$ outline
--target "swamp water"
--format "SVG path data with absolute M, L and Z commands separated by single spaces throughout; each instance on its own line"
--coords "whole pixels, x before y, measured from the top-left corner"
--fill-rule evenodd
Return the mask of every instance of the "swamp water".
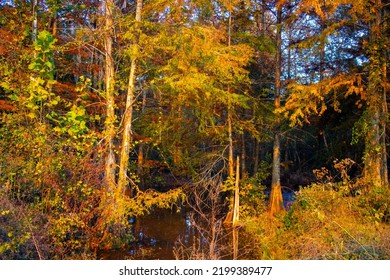
M 134 241 L 124 248 L 110 251 L 102 253 L 99 257 L 101 259 L 122 260 L 126 259 L 145 260 L 172 260 L 177 259 L 174 252 L 180 247 L 189 250 L 193 249 L 194 241 L 197 248 L 202 247 L 207 251 L 208 245 L 208 241 L 202 238 L 200 232 L 192 224 L 191 212 L 184 213 L 168 210 L 160 209 L 151 214 L 138 218 L 132 226 L 131 231 L 135 239 Z M 220 236 L 219 243 L 223 244 L 224 249 L 219 249 L 223 259 L 233 259 L 233 235 L 231 230 L 223 228 Z M 236 236 L 239 233 L 235 232 Z
M 197 224 L 197 227 L 193 225 L 193 219 L 190 211 L 179 211 L 173 210 L 157 209 L 151 214 L 137 218 L 130 230 L 135 240 L 124 248 L 105 252 L 100 255 L 98 259 L 103 259 L 122 260 L 126 259 L 145 260 L 172 260 L 176 259 L 175 252 L 179 247 L 183 248 L 187 248 L 187 252 L 192 250 L 194 245 L 199 249 L 207 251 L 209 245 L 208 234 L 205 229 L 210 227 L 210 225 L 206 225 L 201 229 L 202 233 L 198 230 L 200 223 Z M 251 238 L 245 235 L 244 231 L 237 230 L 233 231 L 230 227 L 225 227 L 221 225 L 216 248 L 221 259 L 232 259 L 236 257 L 239 259 L 251 259 Z M 285 207 L 288 210 L 295 199 L 293 190 L 283 189 L 283 196 Z

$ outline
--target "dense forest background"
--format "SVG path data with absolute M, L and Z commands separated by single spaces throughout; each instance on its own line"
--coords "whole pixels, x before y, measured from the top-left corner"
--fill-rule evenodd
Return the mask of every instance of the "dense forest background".
M 389 2 L 382 0 L 304 0 L 300 1 L 236 0 L 30 0 L 1 0 L 0 12 L 0 259 L 95 259 L 100 252 L 123 247 L 135 240 L 128 230 L 134 219 L 162 208 L 178 211 L 187 207 L 193 212 L 194 225 L 202 234 L 202 240 L 185 249 L 176 247 L 176 258 L 221 259 L 221 236 L 225 227 L 240 228 L 246 235 L 251 258 L 272 259 L 388 259 L 390 255 L 390 197 L 387 160 L 388 118 L 387 100 L 389 53 Z

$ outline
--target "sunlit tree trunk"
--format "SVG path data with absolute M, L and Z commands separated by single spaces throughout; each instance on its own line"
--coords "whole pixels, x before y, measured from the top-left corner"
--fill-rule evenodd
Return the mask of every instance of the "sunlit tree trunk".
M 387 150 L 386 137 L 387 129 L 386 131 L 387 122 L 388 110 L 387 105 L 386 90 L 386 86 L 384 86 L 383 95 L 383 108 L 381 120 L 382 133 L 381 135 L 382 155 L 382 160 L 381 173 L 383 184 L 388 187 L 388 173 L 387 154 Z M 386 64 L 384 64 L 384 77 L 386 77 Z
M 106 88 L 105 92 L 106 96 L 106 110 L 105 133 L 107 152 L 105 163 L 105 183 L 109 192 L 113 192 L 116 186 L 115 179 L 115 174 L 116 164 L 114 152 L 115 123 L 115 112 L 114 89 L 115 84 L 114 69 L 114 63 L 112 50 L 113 40 L 113 14 L 114 2 L 111 0 L 105 0 L 105 36 L 104 40 L 105 46 L 105 84 Z
M 232 125 L 231 114 L 229 111 L 228 122 L 228 137 L 229 141 L 228 154 L 228 169 L 229 177 L 233 178 L 234 174 L 234 168 L 233 149 L 233 142 L 232 129 Z M 230 109 L 229 110 L 230 112 Z
M 283 202 L 280 179 L 280 115 L 277 111 L 280 107 L 280 95 L 281 85 L 280 81 L 281 77 L 281 34 L 282 28 L 281 24 L 282 8 L 277 6 L 277 24 L 276 43 L 275 76 L 275 95 L 274 104 L 276 112 L 276 125 L 274 139 L 273 155 L 272 172 L 272 179 L 271 194 L 269 204 L 269 212 L 273 215 L 278 213 L 284 210 Z
M 53 37 L 55 37 L 57 33 L 57 26 L 58 20 L 58 16 L 57 11 L 53 17 L 52 27 L 52 31 Z
M 228 113 L 227 119 L 228 131 L 228 175 L 232 180 L 235 176 L 234 167 L 234 153 L 233 140 L 232 113 L 233 109 L 233 105 L 229 102 L 227 107 Z M 224 222 L 228 224 L 232 223 L 235 224 L 238 220 L 238 216 L 236 216 L 236 194 L 236 186 L 233 191 L 233 195 L 230 206 L 232 210 L 228 214 Z M 227 44 L 229 48 L 231 45 L 232 18 L 232 1 L 230 0 L 226 2 L 229 14 L 228 23 L 228 38 Z M 228 85 L 227 89 L 230 94 L 231 89 Z M 238 180 L 238 177 L 235 178 Z M 239 168 L 239 166 L 236 167 Z M 239 174 L 236 175 L 239 176 Z
M 127 185 L 128 170 L 129 162 L 129 155 L 130 149 L 132 142 L 132 131 L 133 111 L 133 107 L 135 99 L 135 86 L 136 70 L 138 50 L 138 42 L 135 42 L 135 50 L 131 62 L 130 72 L 128 82 L 126 104 L 125 114 L 124 115 L 122 143 L 121 146 L 120 161 L 119 172 L 118 187 L 120 191 L 124 192 Z M 136 14 L 135 19 L 136 23 L 139 23 L 141 20 L 142 6 L 142 0 L 137 0 Z M 128 193 L 132 194 L 132 190 Z M 135 32 L 139 32 L 138 30 Z M 136 27 L 139 28 L 139 26 Z
M 231 107 L 229 104 L 228 109 L 228 136 L 229 142 L 228 161 L 229 177 L 233 178 L 234 174 L 234 160 L 233 151 L 234 153 L 233 144 L 232 121 L 232 118 Z M 232 17 L 231 12 L 232 14 L 232 8 L 231 1 L 229 1 L 229 5 L 228 10 L 229 8 L 228 28 L 228 45 L 230 48 L 231 44 L 231 33 L 232 21 Z M 230 91 L 230 88 L 228 88 L 228 91 Z
M 383 8 L 381 0 L 376 0 L 370 8 L 373 12 L 374 17 L 370 24 L 370 37 L 369 56 L 370 62 L 369 67 L 368 88 L 367 90 L 369 99 L 367 113 L 368 131 L 367 129 L 366 143 L 365 158 L 364 175 L 367 182 L 375 185 L 382 184 L 387 184 L 387 162 L 385 133 L 386 119 L 387 118 L 385 104 L 386 86 L 385 88 L 386 77 L 384 72 L 386 61 L 384 53 L 385 49 L 383 42 L 385 40 L 381 23 L 382 19 L 381 13 Z
M 57 7 L 49 5 L 48 11 L 49 10 L 51 14 L 51 15 L 48 26 L 49 29 L 51 29 L 51 34 L 52 32 L 53 37 L 55 37 L 57 33 L 58 15 L 58 11 Z
M 259 33 L 261 36 L 265 36 L 266 32 L 266 20 L 265 13 L 267 8 L 266 5 L 266 0 L 262 0 L 261 3 L 260 13 L 259 24 L 260 24 Z M 253 170 L 253 174 L 254 176 L 257 174 L 259 166 L 260 141 L 257 139 L 255 139 L 255 153 Z
M 239 204 L 240 206 L 239 197 L 240 199 L 239 192 L 239 181 L 240 169 L 239 158 L 237 155 L 236 166 L 236 174 L 235 183 L 234 196 L 233 213 L 232 222 L 233 226 L 237 226 L 239 221 Z
M 366 154 L 364 170 L 364 174 L 366 181 L 375 184 L 381 184 L 381 163 L 382 157 L 381 157 L 380 134 L 380 128 L 379 123 L 380 119 L 379 104 L 375 105 L 370 105 L 368 109 L 368 125 L 369 127 L 367 135 L 366 146 L 365 152 Z
M 246 150 L 245 137 L 245 133 L 242 134 L 241 153 L 241 177 L 244 178 L 246 171 Z
M 386 136 L 387 132 L 386 128 L 387 126 L 388 113 L 387 100 L 387 85 L 388 81 L 387 76 L 387 61 L 389 61 L 389 52 L 388 48 L 384 48 L 383 51 L 382 74 L 383 76 L 383 95 L 381 124 L 382 128 L 381 143 L 382 141 L 382 171 L 383 183 L 385 186 L 389 186 L 388 175 L 387 152 Z M 390 6 L 388 5 L 383 7 L 382 19 L 382 28 L 383 32 L 381 32 L 382 36 L 384 34 L 388 34 L 389 30 L 389 21 L 388 21 Z M 385 35 L 384 40 L 385 40 L 384 44 L 388 46 L 389 40 L 389 36 Z

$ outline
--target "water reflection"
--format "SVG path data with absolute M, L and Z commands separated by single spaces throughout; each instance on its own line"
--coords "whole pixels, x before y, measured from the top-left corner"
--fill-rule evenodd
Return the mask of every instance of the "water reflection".
M 176 259 L 172 251 L 179 236 L 187 246 L 191 246 L 191 244 L 195 231 L 191 224 L 190 214 L 185 212 L 178 212 L 170 210 L 165 210 L 159 209 L 149 215 L 143 217 L 137 218 L 130 231 L 135 239 L 134 241 L 125 248 L 106 252 L 100 257 L 103 259 L 134 259 L 154 260 L 156 259 L 167 260 Z
M 181 249 L 191 251 L 195 246 L 199 249 L 207 251 L 210 244 L 204 232 L 197 230 L 193 223 L 193 218 L 190 212 L 179 212 L 160 209 L 151 214 L 137 219 L 130 230 L 135 238 L 135 240 L 125 248 L 104 252 L 99 258 L 106 259 L 120 260 L 127 259 L 150 260 L 170 260 L 175 259 L 174 250 L 180 245 Z M 224 259 L 240 258 L 238 248 L 238 233 L 237 231 L 232 234 L 231 228 L 224 228 L 217 243 L 216 249 L 219 250 L 219 255 Z

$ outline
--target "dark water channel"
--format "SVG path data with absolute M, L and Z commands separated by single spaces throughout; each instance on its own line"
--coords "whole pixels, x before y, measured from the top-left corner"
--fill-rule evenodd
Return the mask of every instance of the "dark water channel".
M 159 209 L 152 214 L 138 218 L 130 230 L 135 238 L 135 240 L 125 248 L 102 253 L 99 257 L 101 259 L 122 260 L 126 259 L 145 260 L 172 260 L 176 259 L 174 252 L 179 246 L 191 250 L 195 239 L 198 248 L 204 246 L 206 251 L 208 250 L 208 241 L 204 239 L 202 241 L 201 235 L 197 229 L 192 224 L 191 212 L 179 212 Z M 222 259 L 233 259 L 233 253 L 232 232 L 227 228 L 221 226 L 221 233 L 218 242 L 224 245 L 218 249 Z M 241 253 L 241 258 L 244 256 Z
M 187 212 L 180 212 L 173 210 L 158 209 L 151 214 L 137 218 L 135 222 L 130 230 L 135 239 L 134 241 L 125 248 L 103 253 L 101 258 L 106 259 L 137 259 L 150 260 L 154 259 L 167 260 L 175 259 L 173 251 L 176 242 L 180 239 L 189 244 L 192 242 L 195 233 L 194 229 L 191 225 L 190 218 L 190 214 Z
M 187 248 L 191 248 L 195 240 L 200 240 L 200 244 L 204 243 L 207 248 L 207 241 L 201 239 L 201 235 L 197 229 L 192 224 L 194 220 L 191 216 L 191 211 L 187 210 L 177 211 L 176 209 L 172 210 L 158 209 L 151 214 L 136 219 L 130 230 L 135 239 L 125 248 L 106 252 L 99 256 L 103 259 L 121 260 L 126 259 L 151 260 L 171 260 L 175 259 L 174 249 L 179 245 L 183 246 Z M 222 233 L 219 242 L 224 244 L 222 259 L 233 259 L 233 234 L 231 229 L 221 226 Z M 236 236 L 239 234 L 238 243 L 239 259 L 250 259 L 251 252 L 248 249 L 250 239 L 243 231 L 235 232 Z M 288 209 L 295 198 L 293 190 L 283 189 L 283 195 L 285 206 Z M 265 194 L 269 195 L 266 190 Z

